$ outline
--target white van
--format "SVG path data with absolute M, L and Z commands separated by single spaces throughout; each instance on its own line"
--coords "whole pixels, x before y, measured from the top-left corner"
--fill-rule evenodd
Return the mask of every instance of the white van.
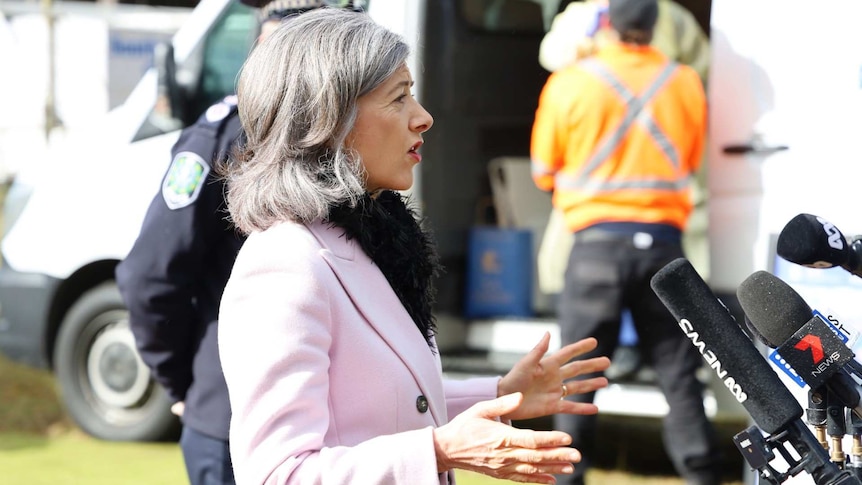
M 137 235 L 147 207 L 167 167 L 170 150 L 179 133 L 177 129 L 232 89 L 235 77 L 256 35 L 256 12 L 232 0 L 206 0 L 193 10 L 170 42 L 157 52 L 156 68 L 149 68 L 123 103 L 90 124 L 67 127 L 42 157 L 34 157 L 23 163 L 5 199 L 3 219 L 4 232 L 0 278 L 0 349 L 11 359 L 55 370 L 68 412 L 84 430 L 102 438 L 120 440 L 151 440 L 173 434 L 177 428 L 176 419 L 170 415 L 166 398 L 139 360 L 127 324 L 127 315 L 113 281 L 115 265 L 126 255 Z M 158 103 L 168 97 L 173 103 Z
M 5 0 L 0 3 L 0 65 L 6 74 L 0 81 L 0 178 L 4 182 L 15 175 L 23 165 L 29 165 L 31 159 L 41 157 L 48 138 L 56 139 L 66 130 L 87 126 L 124 101 L 143 75 L 153 64 L 153 49 L 156 44 L 168 41 L 185 21 L 192 9 L 179 7 L 154 8 L 143 5 L 116 4 L 109 7 L 94 3 L 55 1 L 50 11 L 42 4 L 25 0 Z
M 147 72 L 126 101 L 97 124 L 69 133 L 45 158 L 28 162 L 6 195 L 0 276 L 0 351 L 15 360 L 55 370 L 69 414 L 89 433 L 106 439 L 141 440 L 164 438 L 177 430 L 166 399 L 137 356 L 122 303 L 113 280 L 114 268 L 130 249 L 169 160 L 178 127 L 188 124 L 210 103 L 233 89 L 234 78 L 256 35 L 255 12 L 232 0 L 202 0 L 174 37 L 155 69 Z M 852 25 L 862 9 L 854 0 L 832 0 L 817 8 L 793 1 L 717 2 L 690 0 L 683 2 L 705 26 L 712 17 L 713 60 L 710 79 L 709 222 L 711 287 L 732 306 L 737 285 L 755 270 L 772 268 L 774 237 L 797 212 L 819 212 L 846 232 L 861 231 L 850 209 L 855 180 L 849 143 L 862 127 L 860 99 L 861 32 Z M 411 64 L 418 98 L 435 117 L 435 128 L 428 132 L 413 191 L 433 227 L 446 271 L 439 283 L 437 313 L 444 370 L 451 374 L 503 372 L 549 329 L 558 347 L 559 335 L 547 294 L 535 296 L 535 316 L 469 321 L 463 311 L 468 258 L 467 234 L 492 194 L 487 168 L 493 159 L 527 159 L 531 127 L 539 93 L 548 75 L 538 64 L 538 46 L 554 15 L 565 7 L 566 0 L 366 0 L 369 15 L 414 43 Z M 659 418 L 669 409 L 653 383 L 614 383 L 596 396 L 603 413 Z M 705 400 L 710 416 L 744 426 L 745 412 L 722 387 L 713 385 Z M 529 226 L 538 236 L 550 207 L 546 199 L 533 201 L 539 224 L 532 218 Z

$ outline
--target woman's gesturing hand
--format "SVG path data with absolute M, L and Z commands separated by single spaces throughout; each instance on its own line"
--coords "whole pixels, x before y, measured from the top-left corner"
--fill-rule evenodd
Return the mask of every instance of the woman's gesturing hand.
M 523 394 L 516 393 L 478 403 L 457 416 L 447 424 L 433 430 L 439 473 L 454 468 L 477 472 L 497 478 L 528 483 L 555 483 L 554 474 L 568 474 L 574 471 L 573 463 L 581 461 L 580 452 L 568 446 L 572 440 L 568 434 L 558 431 L 537 431 L 515 428 L 496 420 L 502 416 L 513 413 L 523 402 Z
M 529 419 L 558 413 L 575 414 L 594 414 L 599 411 L 594 404 L 579 403 L 563 399 L 567 395 L 590 392 L 608 386 L 606 377 L 597 377 L 581 380 L 571 380 L 578 376 L 606 370 L 610 364 L 610 360 L 605 356 L 582 360 L 571 360 L 595 349 L 597 345 L 596 338 L 587 338 L 568 345 L 549 355 L 545 355 L 549 348 L 550 334 L 546 332 L 539 343 L 527 355 L 517 362 L 510 372 L 498 382 L 498 396 L 519 392 L 523 393 L 524 401 L 518 408 L 505 415 L 502 419 L 517 420 Z

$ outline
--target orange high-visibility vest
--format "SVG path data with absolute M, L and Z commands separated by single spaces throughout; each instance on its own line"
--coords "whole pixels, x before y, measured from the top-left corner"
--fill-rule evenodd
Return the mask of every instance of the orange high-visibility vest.
M 605 47 L 594 56 L 551 75 L 541 93 L 532 134 L 531 153 L 533 179 L 539 188 L 553 191 L 553 204 L 564 212 L 567 226 L 573 232 L 600 222 L 664 223 L 683 229 L 692 209 L 690 189 L 692 174 L 700 165 L 706 129 L 706 100 L 700 79 L 692 68 L 671 62 L 653 47 L 614 44 Z

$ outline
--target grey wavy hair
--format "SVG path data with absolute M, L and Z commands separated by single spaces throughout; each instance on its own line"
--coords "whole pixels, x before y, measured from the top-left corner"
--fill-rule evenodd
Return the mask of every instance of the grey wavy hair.
M 360 158 L 344 145 L 357 117 L 357 100 L 381 84 L 403 65 L 409 54 L 409 47 L 402 38 L 374 22 L 367 14 L 334 8 L 321 8 L 287 19 L 253 50 L 242 69 L 237 88 L 239 117 L 247 139 L 231 162 L 224 167 L 227 188 L 226 199 L 232 222 L 243 233 L 265 230 L 281 220 L 308 222 L 326 218 L 331 207 L 347 203 L 354 206 L 365 193 L 365 172 Z

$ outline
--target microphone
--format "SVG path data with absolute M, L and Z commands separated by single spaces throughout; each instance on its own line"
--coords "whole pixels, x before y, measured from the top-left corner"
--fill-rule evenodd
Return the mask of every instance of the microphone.
M 856 240 L 848 243 L 845 237 L 836 226 L 823 218 L 809 214 L 802 213 L 796 216 L 787 223 L 779 235 L 777 243 L 777 255 L 793 263 L 808 267 L 819 268 L 828 268 L 839 266 L 858 277 L 862 277 L 862 241 Z
M 862 365 L 854 359 L 854 352 L 846 346 L 835 330 L 818 315 L 814 315 L 810 307 L 793 288 L 780 279 L 765 271 L 757 271 L 741 283 L 737 291 L 737 296 L 750 324 L 752 332 L 762 343 L 775 350 L 795 371 L 798 376 L 814 390 L 824 385 L 849 408 L 861 416 L 860 397 L 855 385 L 848 377 L 848 373 L 862 376 Z
M 720 302 L 686 259 L 680 258 L 670 263 L 655 274 L 651 280 L 651 287 L 678 322 L 679 326 L 717 376 L 738 401 L 742 404 L 760 428 L 769 433 L 775 433 L 785 428 L 792 422 L 802 416 L 803 410 L 792 394 L 781 382 L 765 360 L 738 326 L 727 308 Z
M 778 483 L 805 469 L 818 484 L 861 483 L 848 472 L 840 469 L 830 461 L 828 454 L 800 418 L 803 413 L 802 408 L 735 321 L 729 311 L 714 295 L 707 285 L 686 259 L 678 258 L 657 272 L 650 281 L 652 289 L 678 322 L 680 328 L 717 377 L 746 410 L 760 429 L 774 436 L 765 439 L 754 426 L 736 436 L 735 441 L 748 462 L 760 471 L 762 478 Z M 785 473 L 779 473 L 767 463 L 775 456 L 771 449 L 777 449 L 792 466 Z M 793 446 L 800 457 L 798 461 L 783 451 L 781 444 L 785 441 Z

